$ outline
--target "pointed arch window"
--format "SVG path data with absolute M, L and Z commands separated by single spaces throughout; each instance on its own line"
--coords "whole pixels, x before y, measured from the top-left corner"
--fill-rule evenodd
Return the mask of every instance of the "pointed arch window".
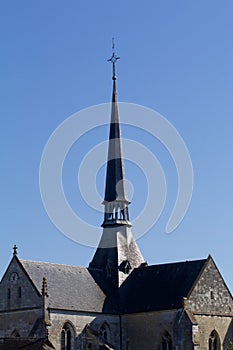
M 172 350 L 172 339 L 170 335 L 167 331 L 165 331 L 162 336 L 161 346 L 161 350 Z
M 214 330 L 213 330 L 210 335 L 209 338 L 209 345 L 208 350 L 220 350 L 221 346 L 220 348 L 220 339 L 218 333 Z
M 70 323 L 69 324 L 68 322 L 64 324 L 61 331 L 61 350 L 70 350 L 74 349 L 74 343 L 75 339 L 74 334 L 74 330 Z
M 99 333 L 101 337 L 106 343 L 110 343 L 110 328 L 108 324 L 106 323 L 108 322 L 104 322 L 101 326 L 100 328 L 100 332 Z
M 19 331 L 16 329 L 12 332 L 11 336 L 13 337 L 17 337 L 16 338 L 20 337 Z

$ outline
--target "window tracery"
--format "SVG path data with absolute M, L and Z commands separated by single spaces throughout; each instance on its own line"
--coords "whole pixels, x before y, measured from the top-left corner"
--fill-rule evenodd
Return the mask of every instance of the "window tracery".
M 61 350 L 72 350 L 74 342 L 74 332 L 72 327 L 67 321 L 63 326 L 61 332 Z
M 214 330 L 213 330 L 210 335 L 209 338 L 209 345 L 208 349 L 211 350 L 220 350 L 220 341 L 218 333 Z
M 170 334 L 166 331 L 163 333 L 161 345 L 161 350 L 172 350 L 172 339 Z

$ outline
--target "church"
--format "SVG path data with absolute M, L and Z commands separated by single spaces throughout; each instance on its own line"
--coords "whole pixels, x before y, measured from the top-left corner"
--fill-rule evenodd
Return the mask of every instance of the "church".
M 231 350 L 233 341 L 233 298 L 212 257 L 199 260 L 152 265 L 147 264 L 132 234 L 129 210 L 129 201 L 127 197 L 117 96 L 115 66 L 117 58 L 114 52 L 111 58 L 113 69 L 113 88 L 104 202 L 105 210 L 102 227 L 103 231 L 98 247 L 88 267 L 69 266 L 59 264 L 24 260 L 20 259 L 16 245 L 13 250 L 13 256 L 1 280 L 0 287 L 0 350 L 16 350 L 20 349 L 31 350 L 96 350 L 100 349 L 133 350 Z

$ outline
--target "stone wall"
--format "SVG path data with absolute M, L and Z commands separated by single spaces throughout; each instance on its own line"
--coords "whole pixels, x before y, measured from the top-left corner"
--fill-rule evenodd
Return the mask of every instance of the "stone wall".
M 232 297 L 212 259 L 213 258 L 209 258 L 206 266 L 193 290 L 188 298 L 185 303 L 187 309 L 189 309 L 195 314 L 199 313 L 203 314 L 222 315 L 233 315 L 233 304 Z
M 163 335 L 167 332 L 170 334 L 174 349 L 178 350 L 192 350 L 192 338 L 191 336 L 192 332 L 191 323 L 187 316 L 183 312 L 183 310 L 169 310 L 165 311 L 160 311 L 126 315 L 122 316 L 123 336 L 123 350 L 139 350 L 143 349 L 150 350 L 161 350 L 161 344 Z
M 173 349 L 178 350 L 208 350 L 208 343 L 210 335 L 213 330 L 216 331 L 219 336 L 220 342 L 220 349 L 223 350 L 227 349 L 227 345 L 233 340 L 233 334 L 232 317 L 224 316 L 215 316 L 199 315 L 193 316 L 191 320 L 184 309 L 178 310 L 162 311 L 150 313 L 144 313 L 127 315 L 123 316 L 123 350 L 139 350 L 143 348 L 147 350 L 161 350 L 161 342 L 163 334 L 167 331 L 171 335 L 173 344 Z
M 233 338 L 232 319 L 231 317 L 216 316 L 202 315 L 196 315 L 195 317 L 198 323 L 197 330 L 198 340 L 200 341 L 195 345 L 199 345 L 198 349 L 202 350 L 203 349 L 208 349 L 208 343 L 210 335 L 212 331 L 216 331 L 219 337 L 221 349 L 226 349 L 227 343 L 228 345 Z
M 0 337 L 9 337 L 14 336 L 16 332 L 22 337 L 30 337 L 28 336 L 37 337 L 41 337 L 44 333 L 42 319 L 42 314 L 41 309 L 26 309 L 19 311 L 13 311 L 2 313 L 0 315 Z
M 42 307 L 43 303 L 42 298 L 36 290 L 28 278 L 18 262 L 17 258 L 13 258 L 0 284 L 0 337 L 9 337 L 17 330 L 20 336 L 25 337 L 30 334 L 37 335 L 41 330 Z
M 0 310 L 9 310 L 35 307 L 42 306 L 42 299 L 40 295 L 27 276 L 16 258 L 14 258 L 10 264 L 1 282 L 0 287 Z
M 196 348 L 197 350 L 208 349 L 208 343 L 211 332 L 216 331 L 219 337 L 221 349 L 225 349 L 228 343 L 233 340 L 232 318 L 233 314 L 233 304 L 232 297 L 223 279 L 211 257 L 209 257 L 206 265 L 193 289 L 188 297 L 184 302 L 185 308 L 193 314 L 197 324 L 195 330 Z
M 60 336 L 62 328 L 65 323 L 69 323 L 74 331 L 75 342 L 73 342 L 72 349 L 87 350 L 89 344 L 89 349 L 94 349 L 96 340 L 100 331 L 101 326 L 104 324 L 108 325 L 109 330 L 108 335 L 107 341 L 114 346 L 114 349 L 119 350 L 120 348 L 120 337 L 119 316 L 100 314 L 102 315 L 87 313 L 71 312 L 67 311 L 57 310 L 50 310 L 50 317 L 51 325 L 48 329 L 49 335 L 49 339 L 55 347 L 56 349 L 60 349 Z M 89 324 L 89 333 L 85 332 L 85 327 Z

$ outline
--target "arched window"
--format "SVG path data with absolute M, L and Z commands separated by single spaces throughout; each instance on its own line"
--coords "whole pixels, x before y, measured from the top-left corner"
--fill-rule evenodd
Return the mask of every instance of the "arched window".
M 14 337 L 20 337 L 19 331 L 16 329 L 12 332 L 11 336 Z
M 72 350 L 74 347 L 74 331 L 72 326 L 68 322 L 64 324 L 61 331 L 61 350 Z
M 211 350 L 220 350 L 220 340 L 218 334 L 215 330 L 213 330 L 210 335 L 209 338 L 209 345 L 208 349 Z
M 104 322 L 101 326 L 100 328 L 100 332 L 99 333 L 103 340 L 108 343 L 110 342 L 110 329 L 108 324 L 106 323 L 108 322 Z
M 161 349 L 162 350 L 172 350 L 172 339 L 170 335 L 167 331 L 165 331 L 162 336 Z

